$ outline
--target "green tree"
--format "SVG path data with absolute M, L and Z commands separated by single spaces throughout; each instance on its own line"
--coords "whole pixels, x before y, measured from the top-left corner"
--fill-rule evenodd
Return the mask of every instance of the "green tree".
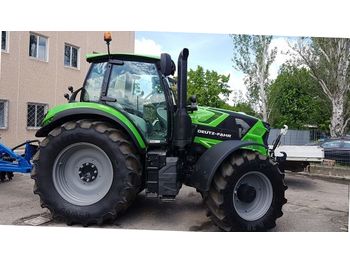
M 327 130 L 331 113 L 331 105 L 329 101 L 319 88 L 318 83 L 310 74 L 308 69 L 283 65 L 276 79 L 271 85 L 268 102 L 271 109 L 270 120 L 270 124 L 274 127 L 281 127 L 285 124 L 292 128 L 304 128 L 311 125 L 323 130 Z
M 350 109 L 346 107 L 350 89 L 350 39 L 330 38 L 300 38 L 293 47 L 294 51 L 296 51 L 295 60 L 298 64 L 302 64 L 306 66 L 310 69 L 309 74 L 319 83 L 319 87 L 331 103 L 332 109 L 332 113 L 330 119 L 330 132 L 332 137 L 341 136 L 345 134 L 347 127 L 350 122 Z
M 272 40 L 272 36 L 252 35 L 231 35 L 233 43 L 233 67 L 237 70 L 243 72 L 245 75 L 245 84 L 247 87 L 251 103 L 258 104 L 260 108 L 260 112 L 264 121 L 267 121 L 269 113 L 267 99 L 268 89 L 270 84 L 269 75 L 269 70 L 271 65 L 274 61 L 277 53 L 277 48 L 270 49 L 270 45 Z
M 190 69 L 188 75 L 188 95 L 196 95 L 198 104 L 205 106 L 217 107 L 218 108 L 223 106 L 228 99 L 231 92 L 228 82 L 230 77 L 230 75 L 227 76 L 218 74 L 216 71 L 210 71 L 208 70 L 204 71 L 203 67 L 197 65 L 197 69 L 195 70 Z
M 224 104 L 221 108 L 237 112 L 242 112 L 249 115 L 256 117 L 260 117 L 259 116 L 254 110 L 249 103 L 245 102 L 239 102 L 234 105 L 233 106 L 228 104 Z

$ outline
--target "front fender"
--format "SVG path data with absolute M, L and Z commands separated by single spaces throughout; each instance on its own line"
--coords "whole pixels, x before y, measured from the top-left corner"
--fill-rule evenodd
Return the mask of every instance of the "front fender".
M 259 146 L 263 147 L 267 149 L 267 146 L 254 142 L 245 141 L 237 140 L 227 140 L 216 145 L 204 152 L 197 162 L 195 167 L 195 171 L 193 175 L 191 180 L 191 184 L 198 190 L 202 192 L 208 191 L 215 173 L 221 164 L 229 155 L 238 150 L 244 148 L 248 146 Z

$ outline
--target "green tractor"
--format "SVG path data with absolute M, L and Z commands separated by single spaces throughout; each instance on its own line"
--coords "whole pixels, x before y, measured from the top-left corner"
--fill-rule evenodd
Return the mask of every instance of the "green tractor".
M 75 90 L 68 88 L 72 95 L 64 94 L 69 103 L 57 106 L 48 111 L 44 119 L 42 128 L 35 135 L 44 138 L 37 153 L 33 159 L 34 166 L 31 177 L 35 180 L 34 193 L 39 195 L 42 207 L 48 208 L 54 217 L 65 221 L 68 225 L 81 224 L 85 226 L 112 221 L 129 207 L 138 194 L 144 190 L 147 197 L 156 197 L 163 200 L 174 200 L 183 184 L 195 188 L 201 194 L 208 209 L 208 215 L 219 228 L 226 231 L 258 231 L 274 228 L 276 219 L 282 216 L 282 206 L 287 202 L 285 195 L 284 173 L 279 169 L 278 160 L 268 146 L 269 125 L 261 120 L 244 114 L 216 108 L 197 106 L 194 95 L 187 101 L 187 60 L 189 53 L 188 49 L 183 49 L 178 58 L 177 87 L 176 92 L 171 88 L 170 77 L 175 71 L 175 64 L 169 55 L 164 53 L 159 57 L 130 54 L 111 54 L 108 49 L 111 38 L 107 36 L 108 53 L 87 55 L 87 60 L 91 65 L 82 88 Z M 79 92 L 81 98 L 76 102 Z

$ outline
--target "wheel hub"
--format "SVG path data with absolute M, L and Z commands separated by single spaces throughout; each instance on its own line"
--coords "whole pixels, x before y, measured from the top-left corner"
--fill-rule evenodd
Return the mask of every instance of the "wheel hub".
M 80 166 L 79 171 L 79 176 L 82 181 L 89 183 L 93 181 L 97 178 L 98 172 L 98 170 L 96 166 L 92 163 L 84 163 Z
M 239 200 L 245 202 L 245 203 L 249 203 L 253 202 L 256 197 L 256 191 L 254 187 L 249 185 L 245 183 L 241 185 L 240 185 L 237 191 L 237 196 Z
M 60 196 L 71 204 L 81 206 L 86 206 L 94 204 L 101 200 L 109 191 L 112 185 L 114 173 L 112 163 L 108 155 L 99 147 L 93 144 L 85 142 L 78 142 L 65 147 L 57 156 L 54 163 L 52 173 L 54 186 Z
M 245 174 L 239 179 L 234 187 L 233 192 L 233 206 L 238 215 L 243 219 L 249 221 L 254 221 L 259 219 L 264 216 L 269 209 L 272 203 L 273 199 L 273 188 L 271 183 L 268 177 L 264 173 L 257 171 L 250 171 Z

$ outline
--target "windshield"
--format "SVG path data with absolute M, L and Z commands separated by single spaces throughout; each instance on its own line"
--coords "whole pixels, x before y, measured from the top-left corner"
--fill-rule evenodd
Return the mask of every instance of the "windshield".
M 322 146 L 322 147 L 327 149 L 328 148 L 335 148 L 340 147 L 341 143 L 341 141 L 340 141 L 334 140 L 336 141 L 331 141 L 325 142 Z
M 107 67 L 107 63 L 96 63 L 92 64 L 88 75 L 85 82 L 84 89 L 83 97 L 83 101 L 90 102 L 98 102 L 100 98 L 102 85 L 104 77 Z

